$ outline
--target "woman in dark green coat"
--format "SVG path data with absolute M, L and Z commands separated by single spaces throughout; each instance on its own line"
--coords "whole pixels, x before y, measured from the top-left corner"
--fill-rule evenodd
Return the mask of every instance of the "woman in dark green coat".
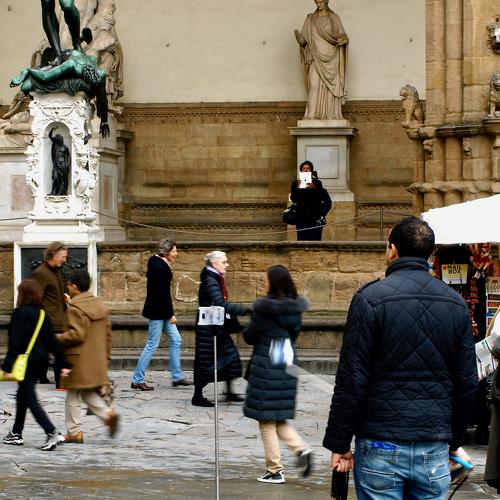
M 294 418 L 297 387 L 297 378 L 287 373 L 286 364 L 273 364 L 270 354 L 271 342 L 291 345 L 295 353 L 294 344 L 300 332 L 302 322 L 301 315 L 308 307 L 307 300 L 298 296 L 295 285 L 288 270 L 284 266 L 276 265 L 267 270 L 265 285 L 267 295 L 256 300 L 253 306 L 253 313 L 248 326 L 243 333 L 245 341 L 254 347 L 253 352 L 246 375 L 248 383 L 244 408 L 244 415 L 258 421 L 265 452 L 266 466 L 266 473 L 257 479 L 261 482 L 279 484 L 285 482 L 281 460 L 279 444 L 279 438 L 294 452 L 298 460 L 298 466 L 305 477 L 309 473 L 311 465 L 311 452 L 295 430 L 286 420 Z

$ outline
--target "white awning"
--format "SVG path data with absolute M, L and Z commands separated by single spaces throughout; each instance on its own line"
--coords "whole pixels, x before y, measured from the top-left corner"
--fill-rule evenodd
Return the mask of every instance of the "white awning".
M 496 243 L 500 242 L 500 194 L 467 202 L 429 210 L 423 213 L 422 217 L 431 227 L 434 231 L 437 244 L 481 243 L 485 242 Z

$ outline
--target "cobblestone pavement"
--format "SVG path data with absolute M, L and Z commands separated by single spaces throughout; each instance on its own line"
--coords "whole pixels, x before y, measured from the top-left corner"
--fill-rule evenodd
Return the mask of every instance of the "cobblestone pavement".
M 21 447 L 0 444 L 0 498 L 17 499 L 126 499 L 207 499 L 215 497 L 214 465 L 214 410 L 191 406 L 192 388 L 173 388 L 165 372 L 153 372 L 147 376 L 156 389 L 150 392 L 141 392 L 130 389 L 130 372 L 119 371 L 110 373 L 116 385 L 116 407 L 121 416 L 121 430 L 116 439 L 110 439 L 100 421 L 94 416 L 83 416 L 85 444 L 64 444 L 51 452 L 42 452 L 39 447 L 44 441 L 44 434 L 29 414 L 24 433 L 25 444 Z M 259 483 L 254 479 L 265 470 L 262 447 L 256 422 L 243 417 L 240 404 L 219 402 L 220 459 L 220 499 L 255 499 L 263 497 L 269 500 L 329 499 L 329 452 L 321 446 L 331 396 L 333 376 L 301 375 L 295 426 L 314 451 L 315 471 L 306 479 L 300 478 L 294 467 L 294 459 L 288 450 L 282 449 L 286 480 L 285 485 L 271 485 Z M 468 482 L 459 491 L 453 499 L 478 499 L 499 498 L 482 481 L 486 447 L 467 447 L 476 465 Z M 64 433 L 64 393 L 55 391 L 52 386 L 40 385 L 38 391 L 40 400 L 57 427 Z M 0 388 L 0 434 L 5 435 L 11 428 L 15 406 L 14 400 L 16 387 L 14 383 L 1 383 Z M 236 389 L 243 394 L 245 382 L 239 380 Z M 211 400 L 214 391 L 210 385 L 205 393 Z M 223 392 L 225 384 L 219 384 L 219 393 Z M 350 498 L 356 498 L 352 486 Z

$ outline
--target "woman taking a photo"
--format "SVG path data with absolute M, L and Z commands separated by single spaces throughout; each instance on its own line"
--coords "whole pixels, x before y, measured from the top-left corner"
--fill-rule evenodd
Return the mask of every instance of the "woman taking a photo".
M 236 333 L 242 329 L 235 316 L 247 314 L 248 309 L 238 304 L 228 303 L 228 295 L 224 277 L 229 266 L 225 252 L 213 251 L 205 256 L 206 265 L 200 274 L 199 301 L 199 307 L 221 306 L 225 309 L 225 322 L 223 326 L 207 325 L 198 325 L 198 316 L 195 328 L 196 337 L 195 346 L 194 375 L 194 394 L 192 400 L 192 405 L 206 407 L 213 407 L 214 403 L 205 398 L 202 391 L 208 383 L 214 382 L 214 336 L 217 336 L 217 362 L 218 380 L 225 380 L 227 385 L 226 401 L 240 402 L 244 400 L 232 391 L 231 381 L 242 375 L 242 367 L 239 354 L 230 334 Z
M 48 363 L 48 354 L 53 353 L 58 364 L 62 367 L 61 376 L 68 376 L 70 364 L 65 361 L 62 349 L 55 339 L 50 318 L 46 313 L 44 319 L 29 357 L 24 381 L 19 382 L 16 398 L 16 415 L 13 428 L 3 439 L 3 444 L 16 445 L 24 445 L 22 434 L 27 410 L 29 408 L 35 420 L 43 429 L 47 435 L 45 444 L 40 449 L 44 451 L 53 450 L 60 443 L 64 442 L 64 436 L 60 434 L 43 409 L 38 401 L 35 389 L 36 383 Z M 21 282 L 18 288 L 18 295 L 17 306 L 13 312 L 9 330 L 8 351 L 1 367 L 5 375 L 10 374 L 17 356 L 25 353 L 35 331 L 40 315 L 42 299 L 42 291 L 37 282 L 31 279 L 26 279 Z
M 245 341 L 254 347 L 246 377 L 248 383 L 243 412 L 245 416 L 258 421 L 265 454 L 266 473 L 257 480 L 261 482 L 280 484 L 285 482 L 279 444 L 280 438 L 297 457 L 297 465 L 304 477 L 308 475 L 311 469 L 311 451 L 287 420 L 294 418 L 297 387 L 297 378 L 287 373 L 285 364 L 274 364 L 270 355 L 271 342 L 283 345 L 286 343 L 295 350 L 294 344 L 300 332 L 302 321 L 301 316 L 308 308 L 308 301 L 297 294 L 296 288 L 288 270 L 284 266 L 274 265 L 267 270 L 265 280 L 265 296 L 257 299 L 254 303 L 252 316 L 248 326 L 243 333 Z
M 313 164 L 309 161 L 304 161 L 299 168 L 300 173 L 310 173 L 310 177 L 306 180 L 298 179 L 292 182 L 290 198 L 292 202 L 296 204 L 297 210 L 297 220 L 296 225 L 298 241 L 321 241 L 323 228 L 326 223 L 325 217 L 331 209 L 332 203 L 331 198 L 319 179 L 317 174 L 314 170 Z

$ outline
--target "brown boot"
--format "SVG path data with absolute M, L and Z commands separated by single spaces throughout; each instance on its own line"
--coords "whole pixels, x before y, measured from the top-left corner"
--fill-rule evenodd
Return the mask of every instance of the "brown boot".
M 109 429 L 109 436 L 113 438 L 116 434 L 118 430 L 119 426 L 119 415 L 112 409 L 111 408 L 105 422 Z
M 64 442 L 67 443 L 72 443 L 81 444 L 84 442 L 83 437 L 83 432 L 81 431 L 73 435 L 67 434 L 64 437 Z

